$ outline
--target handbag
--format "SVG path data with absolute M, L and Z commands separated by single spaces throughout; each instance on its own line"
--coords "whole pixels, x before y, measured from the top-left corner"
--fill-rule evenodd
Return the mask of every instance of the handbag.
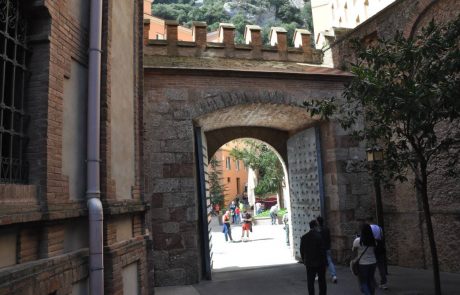
M 351 260 L 350 263 L 350 268 L 353 274 L 356 276 L 358 275 L 359 271 L 358 266 L 359 268 L 359 262 L 361 258 L 367 250 L 368 248 L 367 246 L 366 248 L 360 256 L 356 259 Z

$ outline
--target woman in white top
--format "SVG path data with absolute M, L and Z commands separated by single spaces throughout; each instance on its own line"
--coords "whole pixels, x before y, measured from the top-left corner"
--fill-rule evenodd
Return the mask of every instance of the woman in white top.
M 375 282 L 374 275 L 376 267 L 376 258 L 374 253 L 375 245 L 375 240 L 373 235 L 372 230 L 369 224 L 364 224 L 361 231 L 361 236 L 354 240 L 352 250 L 357 249 L 357 257 L 361 257 L 359 261 L 359 271 L 358 276 L 361 292 L 366 295 L 373 295 L 375 292 L 375 288 L 376 284 Z

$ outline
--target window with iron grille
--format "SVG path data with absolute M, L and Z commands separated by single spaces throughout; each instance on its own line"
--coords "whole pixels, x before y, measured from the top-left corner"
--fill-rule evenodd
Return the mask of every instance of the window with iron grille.
M 21 183 L 26 181 L 26 164 L 24 159 L 25 129 L 24 94 L 26 73 L 27 73 L 26 62 L 27 47 L 26 42 L 26 21 L 21 14 L 20 8 L 17 0 L 0 0 L 0 92 L 1 99 L 0 104 L 0 183 Z

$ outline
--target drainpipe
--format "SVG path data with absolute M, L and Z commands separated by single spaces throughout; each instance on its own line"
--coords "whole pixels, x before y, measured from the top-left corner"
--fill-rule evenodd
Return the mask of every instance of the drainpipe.
M 87 134 L 87 202 L 89 218 L 89 263 L 90 295 L 100 295 L 104 294 L 104 278 L 103 255 L 103 213 L 102 204 L 100 200 L 100 93 L 101 71 L 101 43 L 102 21 L 102 0 L 91 0 L 90 13 L 89 67 L 88 80 L 88 101 Z

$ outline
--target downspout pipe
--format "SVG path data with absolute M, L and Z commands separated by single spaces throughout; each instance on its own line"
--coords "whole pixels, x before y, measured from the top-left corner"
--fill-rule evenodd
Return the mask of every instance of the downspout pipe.
M 89 286 L 91 295 L 104 295 L 104 289 L 103 243 L 103 208 L 100 199 L 100 97 L 101 73 L 101 48 L 102 26 L 102 0 L 91 0 L 90 9 L 89 64 L 88 82 L 87 143 L 87 189 L 86 193 L 89 219 L 89 277 L 90 281 Z

